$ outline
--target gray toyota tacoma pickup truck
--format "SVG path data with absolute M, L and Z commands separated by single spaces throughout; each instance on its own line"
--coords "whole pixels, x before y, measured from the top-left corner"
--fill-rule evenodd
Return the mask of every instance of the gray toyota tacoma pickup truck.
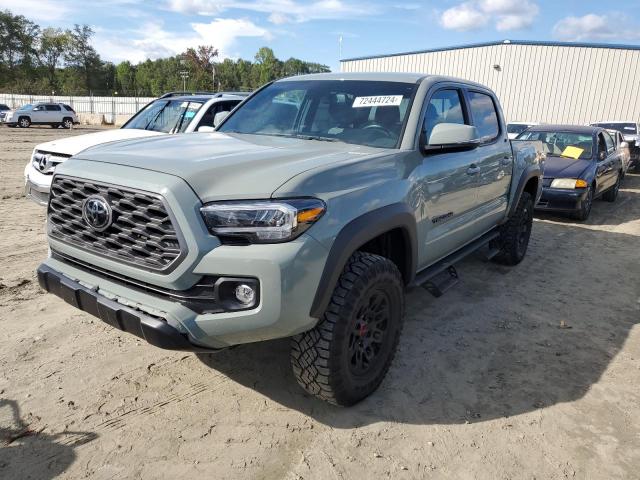
M 337 405 L 351 405 L 374 392 L 391 364 L 402 329 L 405 288 L 422 285 L 437 296 L 456 281 L 455 263 L 466 254 L 484 247 L 487 257 L 514 266 L 525 256 L 532 226 L 532 211 L 541 191 L 542 148 L 537 142 L 509 142 L 501 109 L 494 92 L 481 85 L 453 78 L 415 74 L 313 74 L 285 79 L 264 86 L 221 122 L 216 132 L 128 140 L 90 148 L 60 165 L 53 179 L 48 209 L 49 256 L 38 269 L 40 286 L 75 306 L 160 348 L 205 352 L 250 342 L 291 336 L 291 363 L 298 382 L 307 392 Z

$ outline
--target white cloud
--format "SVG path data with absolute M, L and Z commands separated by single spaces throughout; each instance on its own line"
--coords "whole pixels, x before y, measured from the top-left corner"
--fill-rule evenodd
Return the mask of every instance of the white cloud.
M 257 37 L 271 40 L 271 35 L 269 31 L 245 19 L 225 19 L 219 18 L 207 23 L 190 23 L 191 33 L 166 31 L 161 23 L 147 23 L 139 29 L 122 32 L 106 32 L 102 30 L 97 31 L 94 41 L 97 50 L 104 58 L 116 62 L 127 60 L 135 63 L 150 59 L 154 59 L 182 53 L 190 47 L 194 48 L 200 45 L 212 45 L 219 49 L 219 59 L 231 57 L 231 52 L 237 40 L 242 37 Z
M 37 22 L 49 22 L 63 19 L 68 16 L 72 8 L 63 1 L 43 0 L 0 0 L 0 10 L 8 9 L 14 14 L 24 16 L 30 20 Z
M 371 15 L 378 11 L 377 7 L 364 3 L 347 2 L 340 0 L 325 0 L 310 2 L 306 1 L 282 0 L 198 0 L 168 0 L 169 9 L 180 13 L 195 14 L 209 16 L 216 16 L 229 9 L 243 10 L 268 14 L 269 21 L 275 24 L 294 23 L 300 23 L 313 20 L 340 19 L 348 19 L 358 15 Z
M 445 10 L 440 17 L 440 23 L 445 29 L 449 29 L 461 31 L 470 30 L 481 28 L 487 24 L 489 19 L 487 15 L 482 12 L 471 2 L 463 3 Z
M 489 22 L 494 22 L 497 30 L 501 31 L 525 29 L 531 26 L 539 13 L 539 7 L 533 0 L 473 0 L 459 4 L 444 11 L 440 17 L 440 23 L 444 28 L 462 31 L 484 28 Z
M 553 28 L 553 32 L 555 37 L 565 40 L 575 41 L 592 40 L 636 40 L 640 39 L 640 28 L 629 25 L 624 15 L 615 13 L 608 15 L 598 15 L 591 13 L 581 17 L 569 16 L 557 22 Z

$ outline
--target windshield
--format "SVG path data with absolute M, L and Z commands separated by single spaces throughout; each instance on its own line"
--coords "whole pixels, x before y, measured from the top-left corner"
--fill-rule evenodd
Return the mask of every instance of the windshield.
M 157 100 L 148 105 L 140 111 L 121 128 L 130 129 L 137 129 L 154 131 L 168 133 L 180 133 L 185 131 L 189 124 L 203 104 L 202 102 L 198 102 L 177 100 Z
M 577 159 L 591 159 L 593 148 L 593 137 L 588 134 L 583 134 L 571 132 L 545 131 L 527 131 L 518 136 L 518 140 L 538 140 L 542 142 L 544 152 L 553 156 Z
M 394 82 L 341 80 L 302 80 L 277 82 L 267 87 L 248 100 L 225 121 L 218 130 L 227 133 L 256 134 L 341 142 L 385 148 L 396 148 L 399 143 L 416 88 L 415 84 Z
M 634 134 L 638 133 L 637 130 L 636 124 L 632 123 L 610 123 L 603 122 L 599 123 L 595 123 L 591 125 L 598 126 L 607 129 L 612 130 L 616 130 L 624 134 Z
M 32 104 L 25 104 L 19 108 L 19 111 L 23 111 L 32 110 L 33 106 Z
M 532 125 L 522 124 L 517 124 L 511 123 L 507 125 L 507 132 L 513 134 L 519 134 L 523 132 Z

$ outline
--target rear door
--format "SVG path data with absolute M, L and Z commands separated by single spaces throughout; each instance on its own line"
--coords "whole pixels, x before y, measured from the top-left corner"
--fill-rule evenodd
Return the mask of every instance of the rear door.
M 60 123 L 62 120 L 62 110 L 59 104 L 48 104 L 45 106 L 46 110 L 46 118 L 45 122 L 50 123 Z
M 453 152 L 423 154 L 422 164 L 415 170 L 419 187 L 417 193 L 418 214 L 424 247 L 420 249 L 420 267 L 424 268 L 450 253 L 453 246 L 461 246 L 473 240 L 480 233 L 476 223 L 478 205 L 477 194 L 477 186 L 479 169 L 475 164 L 476 158 L 473 151 L 459 151 Z M 471 124 L 462 84 L 441 84 L 427 96 L 423 110 L 421 138 L 428 139 L 434 126 L 441 123 Z
M 497 216 L 502 216 L 506 209 L 513 168 L 513 161 L 511 148 L 506 133 L 502 130 L 504 124 L 497 99 L 488 91 L 468 89 L 466 93 L 472 121 L 477 130 L 483 142 L 473 153 L 475 157 L 475 165 L 479 167 L 477 197 L 478 195 L 479 215 L 484 217 L 487 225 L 495 225 Z

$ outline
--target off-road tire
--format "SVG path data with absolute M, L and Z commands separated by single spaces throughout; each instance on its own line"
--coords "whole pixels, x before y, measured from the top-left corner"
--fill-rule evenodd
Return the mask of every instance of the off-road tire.
M 602 199 L 608 202 L 612 203 L 616 201 L 618 194 L 621 181 L 621 173 L 619 173 L 618 177 L 614 186 L 609 189 L 602 195 Z
M 31 124 L 31 122 L 30 118 L 26 117 L 21 117 L 18 119 L 18 123 L 17 123 L 20 128 L 29 128 Z
M 71 118 L 67 117 L 66 116 L 63 120 L 62 124 L 61 124 L 63 128 L 67 129 L 71 129 L 73 126 L 73 121 Z
M 294 375 L 302 388 L 318 398 L 339 406 L 350 406 L 365 398 L 377 389 L 387 372 L 393 359 L 401 333 L 404 313 L 404 286 L 401 274 L 395 264 L 386 258 L 370 253 L 356 252 L 349 259 L 339 279 L 323 317 L 313 329 L 293 337 L 290 357 Z M 380 313 L 371 305 L 377 305 L 374 300 L 383 298 L 389 309 Z M 368 355 L 375 352 L 371 360 L 363 353 L 364 349 L 369 349 Z M 381 340 L 375 351 L 376 337 Z M 354 351 L 361 351 L 359 358 Z M 365 369 L 360 372 L 355 372 L 361 367 Z M 372 321 L 372 314 L 378 319 Z
M 529 192 L 522 192 L 518 205 L 505 224 L 501 227 L 500 236 L 497 241 L 500 252 L 493 259 L 498 263 L 509 265 L 515 265 L 521 262 L 526 253 L 532 228 L 533 218 L 533 198 Z
M 586 221 L 589 217 L 593 202 L 594 198 L 594 189 L 592 185 L 589 185 L 587 193 L 587 197 L 582 201 L 580 210 L 573 215 L 577 220 L 582 221 Z

